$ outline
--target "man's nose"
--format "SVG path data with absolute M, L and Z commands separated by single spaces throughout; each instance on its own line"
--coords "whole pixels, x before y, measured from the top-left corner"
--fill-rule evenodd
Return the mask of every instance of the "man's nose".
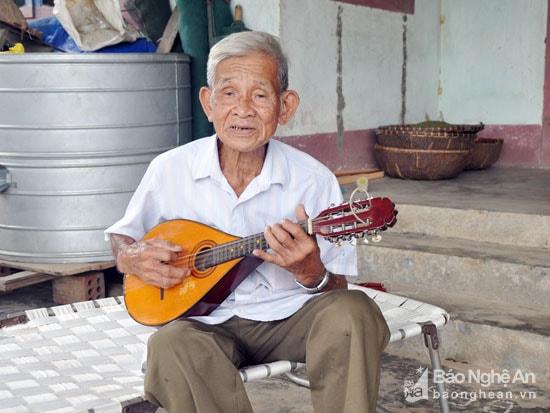
M 248 96 L 240 96 L 238 100 L 234 109 L 236 113 L 240 116 L 244 117 L 249 115 L 253 113 L 253 107 L 251 98 Z

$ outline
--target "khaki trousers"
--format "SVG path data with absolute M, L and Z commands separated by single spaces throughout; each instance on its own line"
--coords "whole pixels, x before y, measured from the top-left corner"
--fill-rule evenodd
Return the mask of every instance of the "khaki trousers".
M 389 330 L 378 307 L 364 292 L 349 290 L 337 290 L 324 293 L 313 299 L 288 319 L 270 322 L 258 322 L 235 317 L 220 325 L 208 325 L 189 319 L 181 319 L 164 326 L 152 335 L 148 344 L 147 373 L 145 379 L 145 395 L 148 400 L 172 413 L 244 413 L 253 411 L 237 368 L 253 364 L 283 360 L 306 362 L 314 413 L 375 413 L 380 376 L 380 356 L 389 340 Z

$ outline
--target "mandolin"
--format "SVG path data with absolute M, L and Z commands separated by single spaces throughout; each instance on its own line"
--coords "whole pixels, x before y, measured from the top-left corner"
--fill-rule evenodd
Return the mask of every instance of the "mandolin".
M 160 288 L 147 284 L 136 274 L 125 274 L 124 279 L 124 297 L 127 310 L 133 319 L 142 324 L 152 326 L 161 325 L 180 317 L 199 316 L 208 315 L 263 261 L 251 254 L 254 249 L 269 249 L 263 233 L 241 238 L 228 234 L 206 225 L 190 220 L 177 219 L 164 222 L 154 227 L 144 236 L 143 240 L 158 238 L 168 240 L 182 247 L 176 261 L 167 264 L 179 267 L 188 267 L 192 273 L 179 284 L 167 289 Z M 379 232 L 395 225 L 397 212 L 391 199 L 386 198 L 370 198 L 358 201 L 352 201 L 323 210 L 317 217 L 299 223 L 308 234 L 321 236 L 333 242 L 353 241 L 370 237 L 375 241 L 380 239 Z

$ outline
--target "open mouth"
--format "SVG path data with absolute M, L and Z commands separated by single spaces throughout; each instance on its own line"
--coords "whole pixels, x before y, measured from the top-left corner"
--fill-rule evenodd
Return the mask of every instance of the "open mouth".
M 255 130 L 254 128 L 248 127 L 232 126 L 231 129 L 233 132 L 238 133 L 249 133 Z

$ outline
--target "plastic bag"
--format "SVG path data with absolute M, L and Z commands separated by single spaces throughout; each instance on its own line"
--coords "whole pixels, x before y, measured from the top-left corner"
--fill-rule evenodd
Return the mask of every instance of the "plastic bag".
M 72 37 L 75 42 L 81 49 L 89 51 L 94 51 L 104 47 L 117 44 L 123 42 L 134 42 L 138 37 L 138 32 L 130 25 L 124 21 L 120 8 L 119 0 L 55 0 L 53 13 L 68 34 Z
M 140 38 L 133 42 L 125 42 L 102 48 L 92 52 L 81 49 L 68 34 L 56 17 L 52 16 L 47 18 L 36 20 L 29 22 L 29 27 L 39 31 L 43 34 L 43 41 L 55 48 L 55 51 L 70 53 L 155 53 L 156 47 L 154 43 L 144 38 Z

